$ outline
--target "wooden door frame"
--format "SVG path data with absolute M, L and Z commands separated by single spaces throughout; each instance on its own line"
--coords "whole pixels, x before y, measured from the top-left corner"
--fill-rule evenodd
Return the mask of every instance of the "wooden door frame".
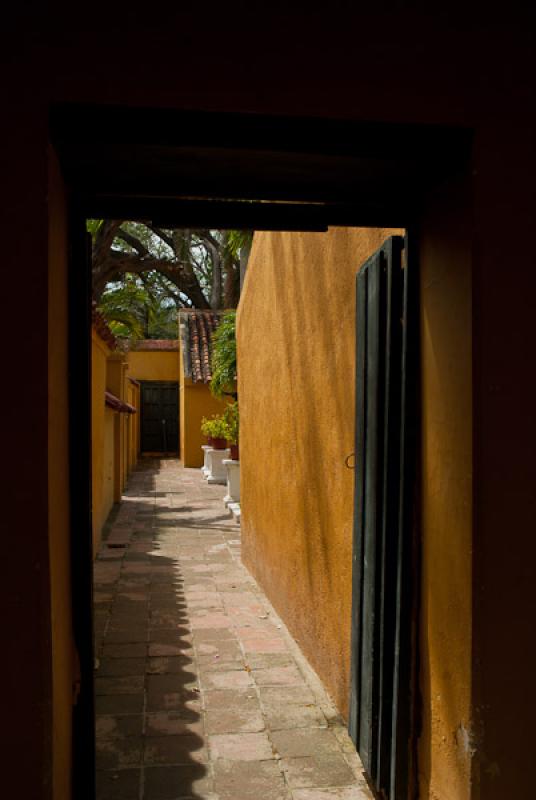
M 143 389 L 144 385 L 168 386 L 172 386 L 177 388 L 177 450 L 173 451 L 163 451 L 156 455 L 178 455 L 180 458 L 180 381 L 150 380 L 140 380 L 140 439 L 140 455 L 152 455 L 152 451 L 145 451 L 142 449 L 143 431 Z
M 51 109 L 50 130 L 70 195 L 69 343 L 70 483 L 73 627 L 80 660 L 81 690 L 73 721 L 73 795 L 79 800 L 95 800 L 95 748 L 94 731 L 91 482 L 91 356 L 90 274 L 84 223 L 88 216 L 159 220 L 163 224 L 181 220 L 184 226 L 244 228 L 260 230 L 326 230 L 328 225 L 411 228 L 417 221 L 428 190 L 465 167 L 471 148 L 472 132 L 465 129 L 321 119 L 285 118 L 254 115 L 64 106 Z M 84 164 L 82 154 L 88 142 L 98 141 L 104 147 L 128 139 L 168 146 L 160 139 L 164 133 L 166 141 L 188 138 L 197 145 L 200 189 L 196 200 L 175 198 L 162 183 L 162 195 L 134 196 L 128 187 L 136 177 L 136 159 L 130 166 L 126 185 L 119 174 L 114 191 L 90 182 L 95 166 Z M 415 182 L 408 182 L 411 193 L 392 201 L 385 192 L 385 202 L 367 203 L 364 198 L 349 197 L 347 174 L 357 158 L 376 160 L 382 153 L 388 161 L 394 152 L 401 163 L 415 163 Z M 336 153 L 338 160 L 338 180 L 328 186 L 311 180 L 316 175 L 306 160 L 276 197 L 270 179 L 272 167 L 265 156 L 308 156 L 317 152 L 319 164 Z M 226 150 L 233 149 L 243 161 L 242 194 L 238 197 L 232 174 L 211 180 L 209 163 L 203 172 L 203 156 L 207 147 L 219 147 L 221 163 L 225 164 Z M 263 191 L 270 202 L 258 203 L 227 202 L 229 198 L 263 198 Z M 429 175 L 419 159 L 422 152 L 438 169 Z M 256 147 L 259 157 L 251 159 Z

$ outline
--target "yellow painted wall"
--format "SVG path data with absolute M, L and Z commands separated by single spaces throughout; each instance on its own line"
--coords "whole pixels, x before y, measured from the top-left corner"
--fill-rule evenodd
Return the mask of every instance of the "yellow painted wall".
M 114 421 L 114 501 L 119 503 L 126 483 L 126 452 L 125 447 L 126 425 L 123 413 L 118 413 Z M 126 400 L 126 378 L 128 366 L 125 356 L 121 353 L 112 353 L 107 361 L 107 384 L 106 388 L 120 400 Z
M 242 526 L 243 552 L 246 564 L 260 582 L 344 714 L 347 710 L 350 655 L 351 580 L 353 505 L 353 473 L 344 466 L 345 458 L 354 448 L 355 275 L 365 259 L 392 233 L 384 229 L 333 229 L 325 234 L 256 233 L 238 313 L 238 341 Z
M 180 388 L 180 453 L 185 467 L 200 467 L 203 463 L 203 452 L 200 447 L 206 443 L 206 438 L 202 435 L 200 430 L 202 418 L 222 413 L 230 399 L 218 400 L 211 394 L 208 384 L 194 383 L 189 379 L 182 377 Z
M 128 415 L 128 469 L 130 473 L 137 461 L 139 453 L 139 425 L 140 393 L 140 387 L 128 380 L 127 387 L 127 393 L 128 403 L 137 409 L 137 413 Z
M 420 681 L 422 700 L 422 730 L 418 760 L 421 797 L 433 800 L 468 800 L 472 795 L 471 783 L 472 749 L 475 745 L 472 715 L 472 515 L 472 329 L 471 250 L 463 187 L 459 186 L 430 199 L 420 238 L 422 377 L 422 555 Z
M 179 354 L 178 349 L 173 351 L 129 351 L 127 358 L 128 366 L 128 376 L 138 381 L 154 381 L 179 382 Z M 141 434 L 141 417 L 138 412 L 136 422 L 137 453 L 139 453 Z M 182 452 L 182 429 L 179 427 L 179 444 Z M 179 402 L 179 419 L 180 417 L 180 400 Z
M 52 667 L 52 788 L 54 800 L 64 800 L 70 796 L 71 766 L 72 692 L 74 655 L 72 632 L 70 570 L 69 475 L 68 431 L 67 422 L 69 418 L 67 380 L 68 362 L 67 231 L 64 192 L 58 164 L 54 155 L 49 153 L 48 226 L 48 256 L 50 264 L 48 290 L 48 502 Z M 33 645 L 37 671 L 48 671 L 48 666 L 38 661 L 40 655 Z M 36 575 L 30 549 L 26 568 Z M 32 719 L 27 719 L 28 731 L 32 728 Z M 36 717 L 42 713 L 40 709 L 33 708 Z M 8 657 L 17 658 L 17 648 Z M 33 476 L 33 480 L 42 480 L 45 476 Z M 24 693 L 24 685 L 18 688 Z M 45 783 L 45 775 L 40 778 Z M 21 476 L 21 480 L 30 478 Z
M 105 499 L 106 487 L 104 463 L 104 454 L 106 443 L 105 414 L 110 411 L 105 409 L 104 397 L 107 386 L 107 361 L 111 351 L 93 329 L 92 336 L 91 358 L 92 362 L 92 514 L 93 538 L 93 555 L 95 556 L 100 545 L 102 528 L 112 506 Z
M 109 408 L 105 408 L 104 417 L 104 445 L 102 457 L 102 502 L 101 519 L 102 521 L 101 530 L 113 506 L 114 502 L 114 440 L 115 420 L 119 413 Z
M 129 376 L 139 381 L 179 381 L 179 353 L 177 348 L 177 351 L 130 351 L 127 358 L 128 362 Z

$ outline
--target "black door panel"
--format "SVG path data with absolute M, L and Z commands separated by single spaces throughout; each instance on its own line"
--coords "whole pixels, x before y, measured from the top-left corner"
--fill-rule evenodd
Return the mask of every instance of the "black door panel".
M 179 448 L 179 424 L 178 383 L 150 382 L 142 382 L 141 387 L 141 452 L 170 453 L 177 453 Z

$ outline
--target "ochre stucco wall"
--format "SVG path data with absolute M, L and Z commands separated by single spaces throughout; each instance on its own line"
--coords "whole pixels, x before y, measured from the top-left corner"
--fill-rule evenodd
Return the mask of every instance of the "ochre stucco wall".
M 107 478 L 104 466 L 104 455 L 106 444 L 106 435 L 110 433 L 105 430 L 105 414 L 114 412 L 105 408 L 104 398 L 107 385 L 107 359 L 112 352 L 93 329 L 91 353 L 92 383 L 91 387 L 92 391 L 92 511 L 93 551 L 94 557 L 100 544 L 102 527 L 114 502 L 109 503 L 107 497 Z
M 68 433 L 67 423 L 69 416 L 66 379 L 68 358 L 67 231 L 64 196 L 57 161 L 50 153 L 49 166 L 49 261 L 51 268 L 49 273 L 48 302 L 54 313 L 48 316 L 48 505 L 51 621 L 52 669 L 52 789 L 54 800 L 63 800 L 70 797 L 71 757 L 72 692 L 74 653 L 70 599 L 70 543 Z M 27 552 L 26 570 L 36 576 L 35 557 L 30 546 Z M 16 661 L 25 658 L 18 646 L 5 651 Z M 33 652 L 34 670 L 40 673 L 45 667 L 40 663 L 34 664 L 39 652 L 34 642 Z M 18 694 L 27 692 L 24 682 L 11 688 Z M 20 480 L 34 483 L 35 475 L 21 473 Z M 33 716 L 26 716 L 25 725 L 33 729 Z M 29 506 L 19 505 L 19 514 L 29 513 Z M 41 775 L 41 781 L 48 784 L 49 778 Z M 33 714 L 38 715 L 38 710 L 34 705 Z M 9 683 L 5 688 L 10 692 Z
M 102 456 L 102 498 L 101 521 L 101 530 L 114 504 L 114 467 L 115 445 L 114 437 L 115 427 L 115 423 L 118 413 L 109 408 L 105 408 L 104 419 L 104 444 Z
M 150 381 L 179 382 L 179 354 L 178 349 L 173 351 L 129 351 L 127 358 L 128 368 L 128 376 L 137 381 Z M 139 451 L 139 445 L 141 437 L 141 415 L 137 413 L 136 426 L 137 453 Z M 179 426 L 179 441 L 182 454 L 182 428 Z M 179 422 L 180 420 L 180 399 L 179 401 Z
M 454 185 L 431 198 L 419 242 L 422 360 L 421 369 L 422 439 L 421 452 L 422 546 L 421 620 L 420 625 L 420 689 L 422 701 L 422 732 L 419 743 L 418 764 L 421 796 L 433 800 L 468 800 L 471 796 L 471 774 L 473 749 L 475 741 L 472 713 L 472 514 L 472 313 L 471 260 L 467 199 L 462 185 Z
M 212 395 L 208 384 L 194 383 L 189 379 L 182 377 L 180 388 L 180 437 L 181 457 L 185 467 L 200 467 L 203 463 L 203 452 L 200 447 L 206 443 L 206 438 L 202 435 L 200 430 L 202 418 L 222 413 L 229 399 L 219 400 Z
M 345 457 L 354 450 L 355 274 L 369 255 L 392 233 L 386 229 L 332 229 L 326 234 L 256 233 L 238 313 L 238 354 L 239 376 L 242 530 L 244 562 L 260 582 L 344 714 L 348 704 L 353 503 L 353 473 L 344 466 Z
M 137 461 L 139 453 L 139 420 L 140 398 L 140 386 L 129 381 L 127 382 L 127 395 L 128 403 L 137 409 L 137 413 L 128 415 L 128 466 L 129 472 L 134 467 Z
M 179 355 L 178 351 L 130 351 L 127 358 L 129 371 L 128 372 L 129 376 L 139 381 L 167 381 L 171 382 L 179 380 Z

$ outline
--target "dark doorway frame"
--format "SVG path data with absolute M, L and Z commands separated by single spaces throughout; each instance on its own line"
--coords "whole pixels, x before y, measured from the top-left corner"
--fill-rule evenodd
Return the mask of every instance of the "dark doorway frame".
M 69 345 L 70 466 L 73 626 L 80 659 L 80 693 L 73 720 L 73 795 L 79 800 L 95 800 L 91 513 L 91 460 L 90 261 L 85 230 L 86 218 L 150 219 L 161 225 L 183 227 L 246 228 L 257 230 L 327 230 L 328 226 L 395 227 L 415 230 L 428 193 L 451 176 L 466 171 L 471 151 L 472 132 L 467 129 L 319 119 L 64 105 L 50 109 L 50 135 L 61 164 L 70 199 Z
M 139 382 L 141 387 L 140 396 L 140 455 L 158 453 L 158 455 L 180 455 L 180 418 L 179 397 L 180 385 L 178 381 L 140 380 Z M 145 387 L 152 387 L 172 388 L 176 388 L 177 396 L 177 449 L 166 449 L 159 451 L 147 449 L 143 447 L 144 439 L 144 393 Z

